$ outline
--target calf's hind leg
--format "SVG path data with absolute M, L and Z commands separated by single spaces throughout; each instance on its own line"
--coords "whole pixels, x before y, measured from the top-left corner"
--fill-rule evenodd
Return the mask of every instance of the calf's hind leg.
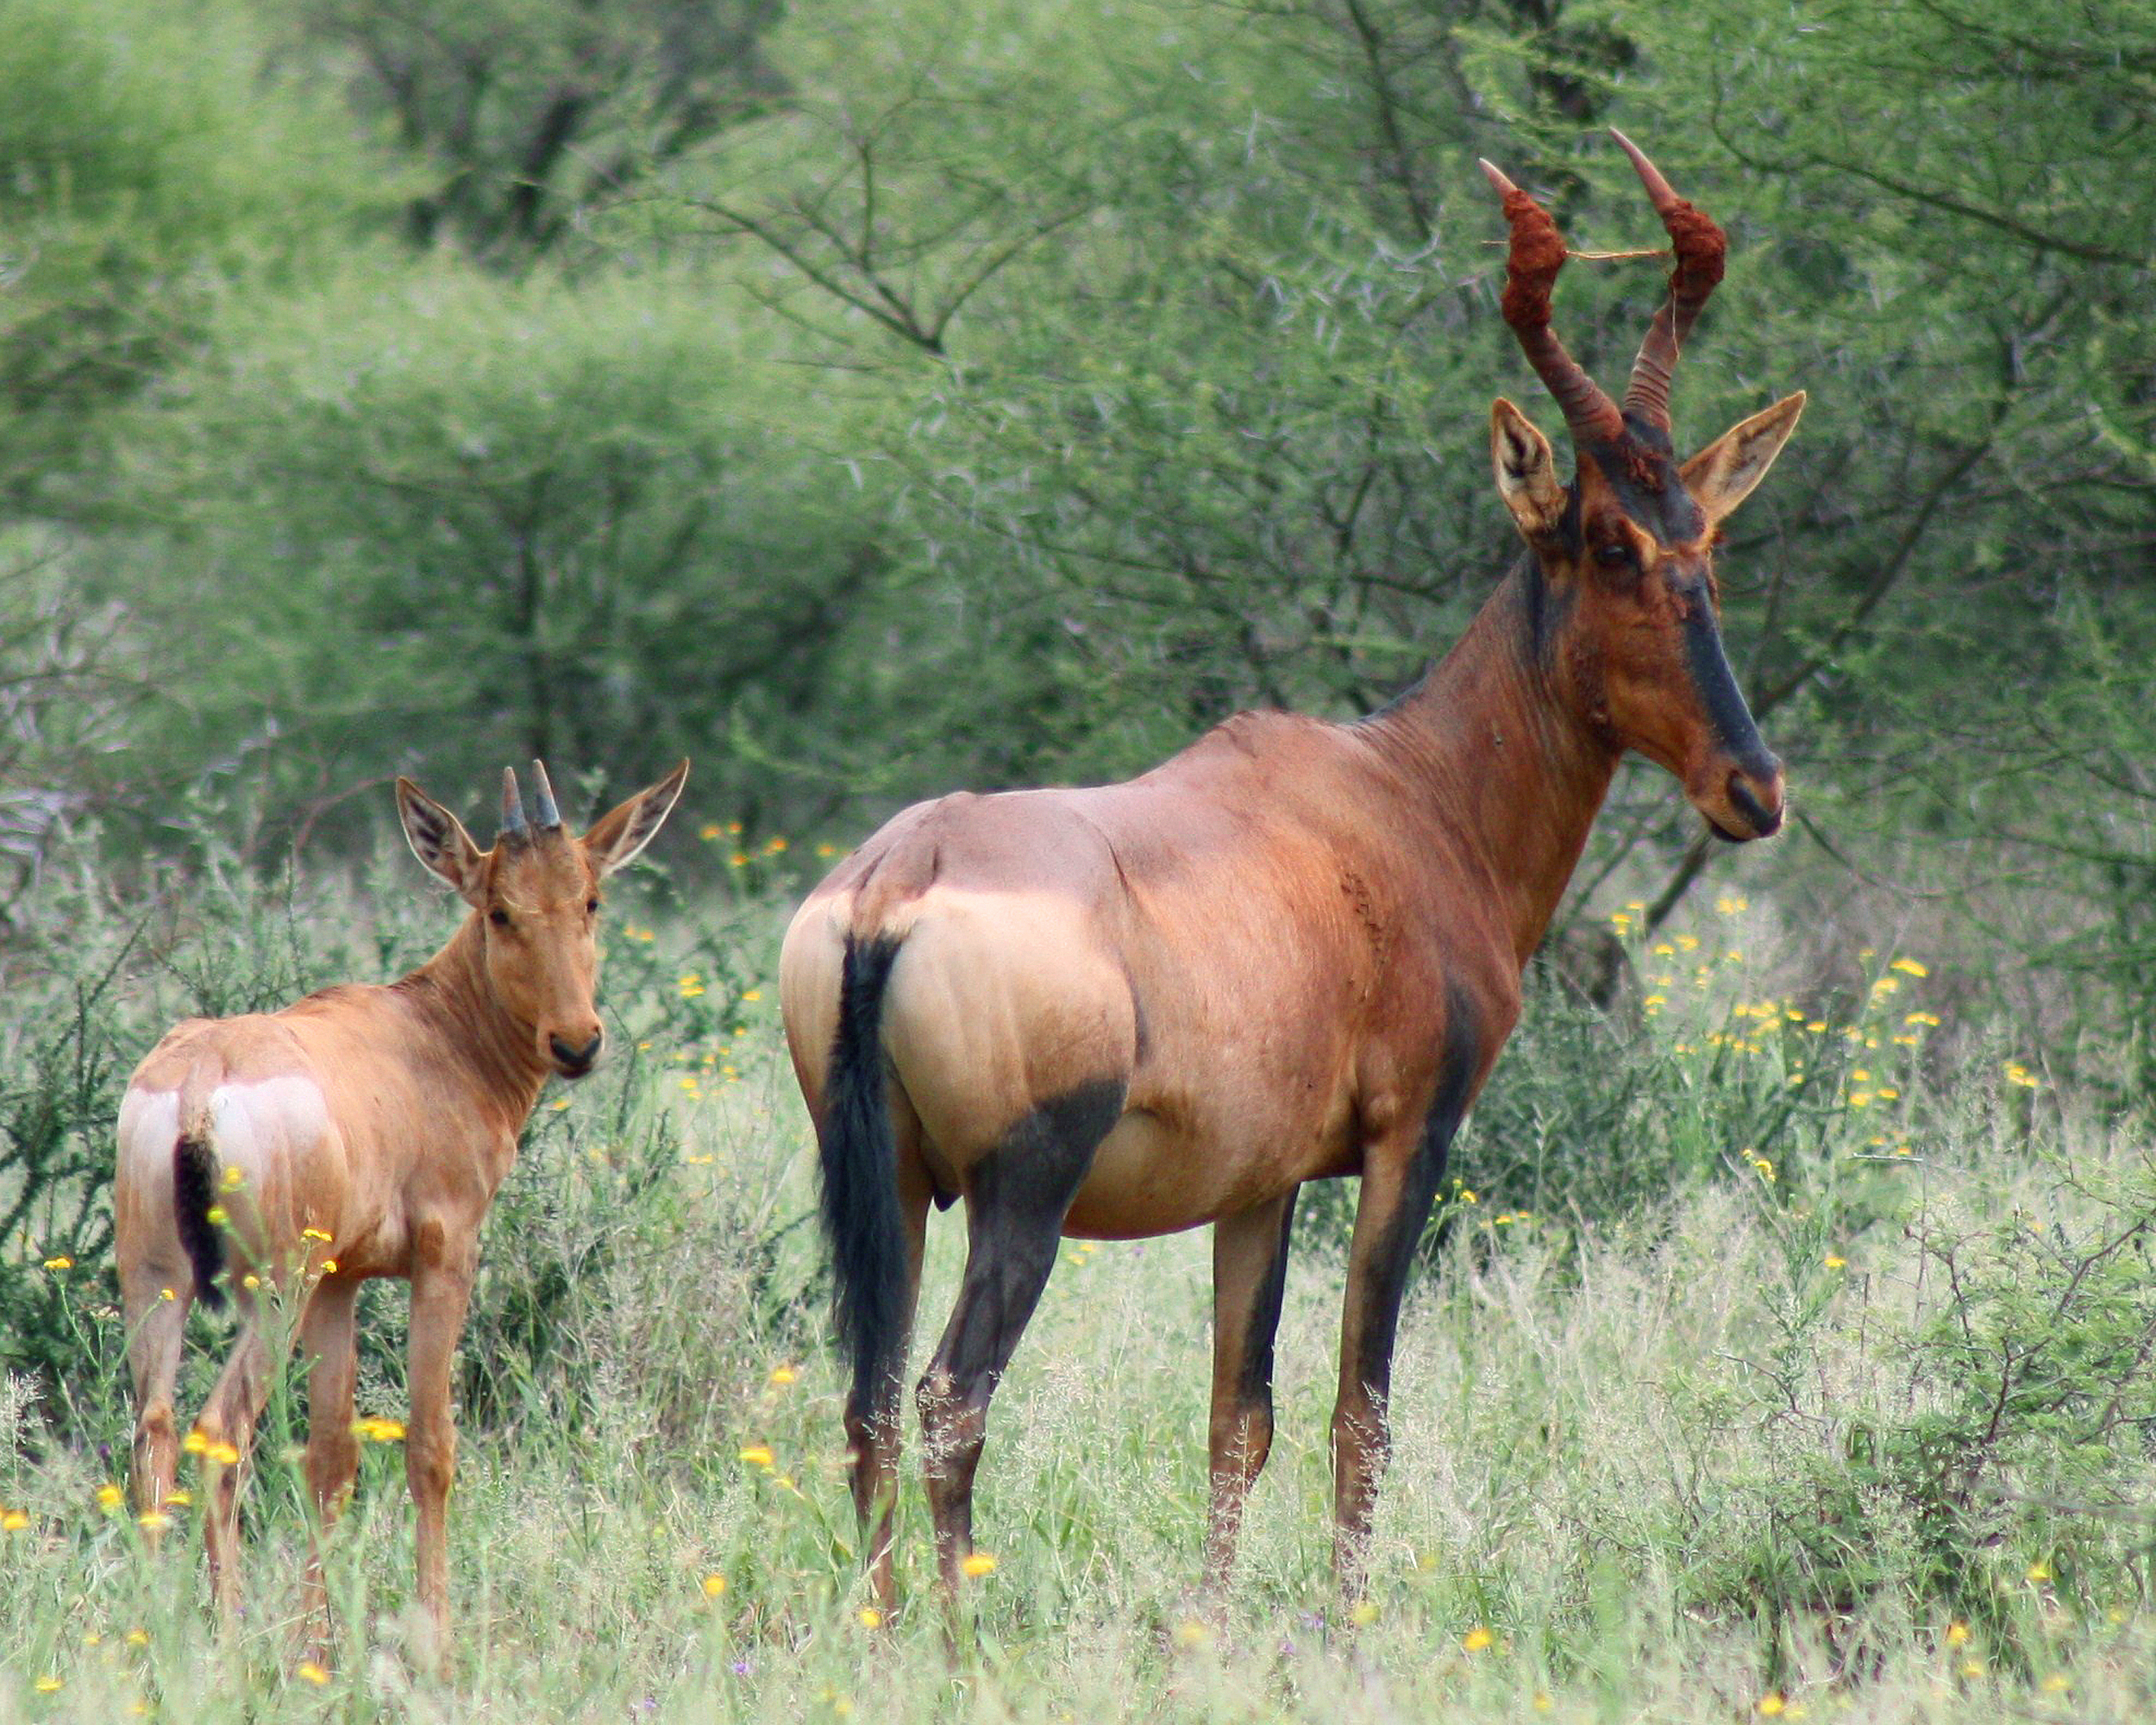
M 924 1436 L 924 1468 L 933 1521 L 939 1577 L 947 1598 L 955 1598 L 972 1542 L 972 1486 L 983 1445 L 989 1401 L 1044 1288 L 1059 1246 L 1063 1219 L 1098 1147 L 1121 1113 L 1125 1086 L 1114 1081 L 1086 1086 L 1035 1108 L 971 1172 L 966 1195 L 968 1231 L 968 1257 L 960 1292 L 943 1335 L 917 1392 Z

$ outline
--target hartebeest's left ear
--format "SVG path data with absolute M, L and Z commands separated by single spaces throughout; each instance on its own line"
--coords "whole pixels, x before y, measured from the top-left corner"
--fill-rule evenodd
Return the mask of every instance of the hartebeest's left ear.
M 1706 517 L 1710 528 L 1731 514 L 1764 478 L 1794 430 L 1808 397 L 1801 391 L 1737 424 L 1687 461 L 1680 470 L 1681 480 Z
M 664 778 L 623 802 L 593 825 L 582 841 L 592 864 L 600 875 L 605 875 L 631 861 L 656 834 L 678 801 L 688 773 L 689 762 L 686 758 Z
M 1493 467 L 1497 488 L 1521 533 L 1531 546 L 1542 547 L 1560 531 L 1569 503 L 1564 487 L 1557 477 L 1551 445 L 1542 433 L 1514 403 L 1501 397 L 1494 404 L 1491 418 Z
M 457 818 L 420 790 L 411 781 L 400 776 L 396 782 L 396 797 L 402 825 L 413 852 L 425 868 L 452 887 L 474 908 L 485 907 L 484 856 Z

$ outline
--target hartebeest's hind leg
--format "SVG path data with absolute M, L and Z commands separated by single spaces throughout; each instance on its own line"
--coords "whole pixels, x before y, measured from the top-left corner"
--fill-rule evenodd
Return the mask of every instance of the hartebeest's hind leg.
M 234 1291 L 242 1318 L 226 1364 L 195 1424 L 210 1447 L 203 1454 L 207 1503 L 204 1530 L 215 1595 L 228 1620 L 237 1614 L 240 1606 L 239 1496 L 252 1472 L 252 1452 L 256 1426 L 268 1396 L 271 1374 L 291 1335 L 290 1325 L 273 1321 L 277 1344 L 274 1353 L 259 1301 L 252 1290 Z M 223 1444 L 237 1454 L 228 1461 L 217 1452 Z
M 137 1412 L 131 1477 L 133 1500 L 138 1514 L 164 1507 L 175 1487 L 180 1445 L 173 1399 L 187 1315 L 193 1301 L 191 1274 L 182 1266 L 167 1276 L 153 1263 L 122 1276 L 122 1303 L 129 1365 Z
M 305 1614 L 314 1657 L 326 1660 L 330 1627 L 323 1565 L 323 1546 L 329 1529 L 341 1514 L 356 1478 L 360 1449 L 354 1428 L 356 1371 L 355 1310 L 360 1283 L 330 1278 L 317 1284 L 302 1321 L 300 1349 L 311 1362 L 309 1378 L 310 1424 L 304 1466 L 316 1512 L 305 1584 Z
M 1282 1304 L 1288 1251 L 1296 1194 L 1293 1189 L 1283 1196 L 1217 1221 L 1213 1242 L 1215 1310 L 1214 1363 L 1209 1427 L 1210 1502 L 1205 1570 L 1209 1588 L 1224 1593 L 1229 1581 L 1247 1494 L 1266 1464 L 1272 1439 L 1274 1343 Z
M 903 1339 L 898 1357 L 871 1404 L 856 1386 L 848 1402 L 843 1421 L 853 1457 L 851 1490 L 873 1596 L 887 1613 L 896 1602 L 893 1546 L 899 1461 L 902 1443 L 902 1386 L 905 1362 Z M 918 1302 L 926 1220 L 931 1193 L 924 1180 L 908 1178 L 903 1157 L 899 1179 L 900 1213 L 906 1244 L 906 1264 L 900 1337 L 910 1338 Z
M 1035 1109 L 973 1169 L 966 1197 L 969 1247 L 962 1287 L 944 1333 L 917 1392 L 924 1436 L 924 1469 L 934 1525 L 938 1572 L 947 1599 L 955 1600 L 972 1540 L 972 1486 L 983 1445 L 989 1401 L 1044 1289 L 1058 1251 L 1063 1220 L 1098 1147 L 1121 1113 L 1126 1087 L 1119 1081 L 1088 1085 Z

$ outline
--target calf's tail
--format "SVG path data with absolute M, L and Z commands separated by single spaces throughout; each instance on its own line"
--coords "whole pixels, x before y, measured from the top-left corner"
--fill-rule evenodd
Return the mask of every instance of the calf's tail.
M 897 937 L 848 937 L 843 956 L 838 1019 L 818 1132 L 822 1224 L 831 1252 L 835 1278 L 834 1312 L 840 1343 L 853 1374 L 851 1405 L 867 1416 L 879 1409 L 902 1369 L 906 1337 L 906 1242 L 897 1189 L 896 1160 L 880 1031 L 883 998 L 899 944 Z
M 216 1201 L 218 1163 L 212 1139 L 209 1108 L 193 1095 L 195 1086 L 191 1082 L 183 1091 L 179 1133 L 173 1149 L 173 1187 L 177 1230 L 194 1275 L 196 1297 L 213 1311 L 224 1306 L 226 1295 L 216 1280 L 223 1268 L 223 1247 L 219 1230 L 210 1214 Z

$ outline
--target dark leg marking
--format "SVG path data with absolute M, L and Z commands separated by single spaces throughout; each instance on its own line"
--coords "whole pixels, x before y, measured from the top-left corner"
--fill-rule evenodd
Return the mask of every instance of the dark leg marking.
M 968 1192 L 968 1253 L 961 1290 L 941 1341 L 917 1392 L 924 1434 L 924 1464 L 935 1529 L 939 1571 L 947 1592 L 955 1593 L 971 1542 L 971 1487 L 984 1441 L 988 1402 L 1045 1286 L 1058 1249 L 1063 1219 L 1100 1143 L 1122 1113 L 1127 1083 L 1119 1078 L 1085 1085 L 1036 1107 L 975 1168 Z
M 1457 982 L 1448 982 L 1445 1044 L 1433 1098 L 1414 1150 L 1396 1176 L 1366 1172 L 1356 1224 L 1344 1319 L 1340 1389 L 1332 1423 L 1336 1524 L 1335 1568 L 1344 1592 L 1360 1593 L 1372 1508 L 1390 1452 L 1388 1403 L 1400 1309 L 1414 1252 L 1445 1170 L 1449 1146 L 1468 1107 L 1482 1059 L 1482 1038 L 1472 1001 Z

